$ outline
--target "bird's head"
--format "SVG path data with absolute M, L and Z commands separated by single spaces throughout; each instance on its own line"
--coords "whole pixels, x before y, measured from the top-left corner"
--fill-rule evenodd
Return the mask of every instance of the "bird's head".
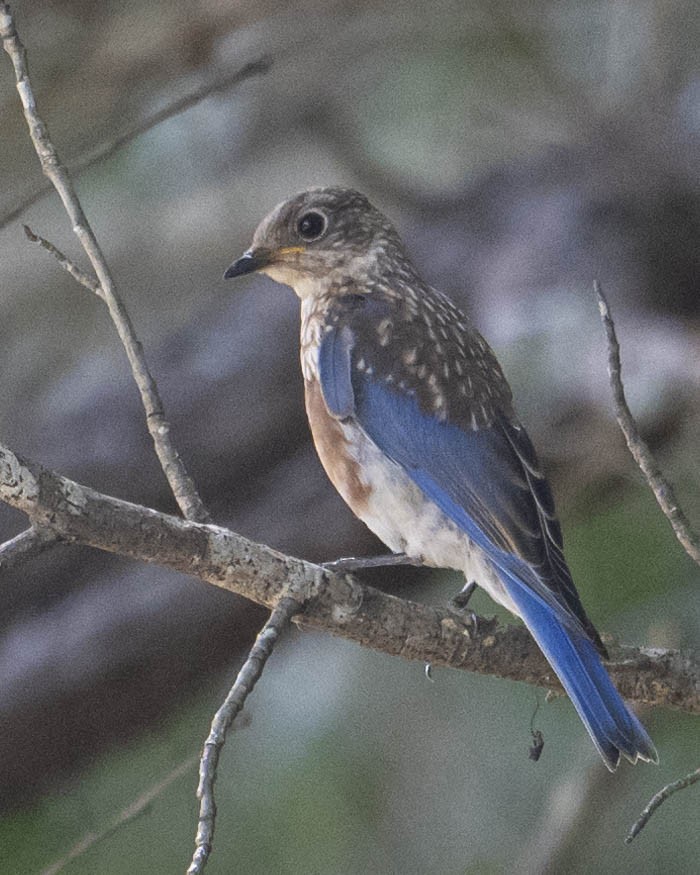
M 406 258 L 400 238 L 391 223 L 361 194 L 353 190 L 337 188 L 318 188 L 301 193 L 278 205 L 260 224 L 255 232 L 251 247 L 226 270 L 225 279 L 257 271 L 264 273 L 276 281 L 291 286 L 301 299 L 328 294 L 336 284 L 341 285 L 348 278 L 361 282 L 381 274 L 383 270 L 396 269 L 397 261 L 406 265 Z

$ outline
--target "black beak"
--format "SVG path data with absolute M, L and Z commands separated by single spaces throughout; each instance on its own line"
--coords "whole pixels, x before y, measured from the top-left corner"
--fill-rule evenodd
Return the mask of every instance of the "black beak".
M 241 257 L 232 263 L 224 273 L 224 279 L 236 277 L 254 272 L 270 263 L 271 252 L 262 249 L 260 250 L 249 250 Z

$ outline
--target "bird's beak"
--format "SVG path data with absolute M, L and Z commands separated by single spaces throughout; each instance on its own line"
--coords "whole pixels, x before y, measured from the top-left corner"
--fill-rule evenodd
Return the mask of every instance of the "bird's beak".
M 251 273 L 256 271 L 270 264 L 273 253 L 267 249 L 249 249 L 238 259 L 232 263 L 224 273 L 224 278 L 231 278 Z
M 286 246 L 275 249 L 263 248 L 251 248 L 225 271 L 224 278 L 231 278 L 251 273 L 273 265 L 294 264 L 300 254 L 305 251 L 305 246 Z

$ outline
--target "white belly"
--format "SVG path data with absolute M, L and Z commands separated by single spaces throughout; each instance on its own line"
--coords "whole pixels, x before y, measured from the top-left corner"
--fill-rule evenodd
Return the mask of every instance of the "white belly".
M 345 496 L 339 483 L 335 485 L 356 514 L 393 552 L 403 552 L 429 566 L 461 570 L 468 581 L 475 581 L 487 591 L 492 598 L 513 612 L 517 613 L 499 578 L 479 547 L 430 500 L 398 465 L 388 459 L 358 426 L 351 422 L 339 423 L 344 433 L 349 451 L 357 464 L 358 476 L 368 489 L 362 506 L 357 506 L 350 496 Z

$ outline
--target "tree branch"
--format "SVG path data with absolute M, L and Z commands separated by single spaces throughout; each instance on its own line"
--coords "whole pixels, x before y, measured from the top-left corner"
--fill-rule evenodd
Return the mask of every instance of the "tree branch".
M 663 802 L 676 792 L 687 788 L 700 781 L 700 767 L 684 777 L 670 783 L 665 786 L 653 796 L 643 811 L 638 819 L 633 825 L 628 835 L 625 840 L 625 844 L 630 844 L 646 825 L 650 819 Z
M 594 290 L 597 296 L 600 314 L 606 333 L 608 353 L 608 371 L 612 388 L 616 418 L 625 438 L 629 450 L 638 466 L 641 470 L 660 507 L 670 523 L 678 539 L 688 554 L 700 565 L 700 541 L 677 502 L 671 486 L 665 478 L 648 446 L 640 436 L 638 428 L 627 403 L 621 376 L 620 351 L 614 324 L 608 302 L 597 279 L 594 283 Z
M 293 598 L 282 596 L 256 639 L 245 662 L 238 673 L 230 692 L 212 720 L 210 733 L 204 745 L 200 763 L 200 778 L 197 795 L 200 800 L 199 822 L 195 842 L 195 850 L 187 875 L 200 875 L 206 866 L 212 847 L 216 814 L 214 795 L 214 786 L 219 757 L 226 739 L 227 732 L 236 717 L 244 707 L 245 701 L 259 679 L 279 637 L 286 631 L 291 618 L 303 609 L 303 605 Z
M 99 283 L 91 276 L 83 271 L 52 243 L 34 232 L 26 223 L 23 227 L 25 234 L 29 241 L 36 244 L 46 251 L 55 258 L 61 268 L 71 275 L 78 283 L 96 295 L 104 300 L 102 289 Z
M 165 107 L 161 110 L 128 127 L 113 139 L 99 144 L 97 146 L 68 164 L 71 173 L 76 176 L 92 166 L 111 157 L 123 147 L 163 122 L 185 112 L 213 95 L 220 94 L 253 77 L 268 73 L 273 63 L 268 57 L 262 57 L 246 64 L 232 73 L 223 76 L 195 90 Z M 9 225 L 52 190 L 51 183 L 42 185 L 26 197 L 9 212 L 0 218 L 0 230 Z
M 472 638 L 468 628 L 447 611 L 400 599 L 359 583 L 358 579 L 282 554 L 221 527 L 190 522 L 102 494 L 23 459 L 0 444 L 0 499 L 28 514 L 34 525 L 49 527 L 65 539 L 167 567 L 237 593 L 272 609 L 284 594 L 305 604 L 304 615 L 296 620 L 301 626 L 323 630 L 385 653 L 409 659 L 517 680 L 556 690 L 561 689 L 555 675 L 523 626 L 498 626 L 493 619 L 478 618 L 479 634 Z M 607 667 L 622 696 L 640 704 L 669 706 L 691 713 L 700 713 L 700 667 L 691 655 L 675 651 L 616 646 L 610 648 L 614 657 Z
M 9 6 L 1 2 L 0 7 L 0 33 L 5 51 L 13 62 L 16 84 L 33 144 L 44 173 L 57 191 L 69 216 L 72 227 L 90 261 L 99 283 L 99 295 L 105 302 L 125 350 L 145 408 L 147 424 L 159 461 L 180 508 L 186 518 L 206 522 L 209 516 L 183 463 L 170 438 L 170 428 L 157 387 L 148 367 L 143 349 L 136 335 L 128 313 L 121 300 L 100 246 L 86 217 L 67 171 L 61 163 L 56 149 L 38 112 L 28 72 L 26 51 L 19 38 Z
M 13 538 L 0 545 L 0 573 L 8 570 L 28 560 L 32 559 L 62 542 L 57 534 L 48 528 L 31 526 Z
M 143 814 L 153 802 L 157 798 L 175 782 L 192 768 L 197 762 L 197 756 L 191 756 L 180 763 L 164 777 L 151 786 L 127 806 L 109 823 L 102 829 L 95 832 L 88 832 L 60 859 L 42 870 L 41 875 L 56 875 L 66 867 L 69 863 L 85 854 L 89 849 L 117 831 L 126 823 Z
M 608 361 L 608 372 L 612 388 L 614 408 L 618 424 L 624 436 L 629 450 L 655 497 L 663 513 L 670 523 L 677 538 L 689 556 L 700 566 L 700 540 L 678 504 L 670 484 L 663 475 L 649 447 L 642 438 L 626 399 L 622 380 L 620 350 L 615 327 L 608 302 L 599 282 L 595 279 L 594 288 L 598 301 L 599 310 L 606 334 Z M 628 845 L 643 828 L 661 804 L 676 791 L 687 788 L 700 779 L 700 770 L 668 784 L 655 794 L 631 829 L 625 841 Z

